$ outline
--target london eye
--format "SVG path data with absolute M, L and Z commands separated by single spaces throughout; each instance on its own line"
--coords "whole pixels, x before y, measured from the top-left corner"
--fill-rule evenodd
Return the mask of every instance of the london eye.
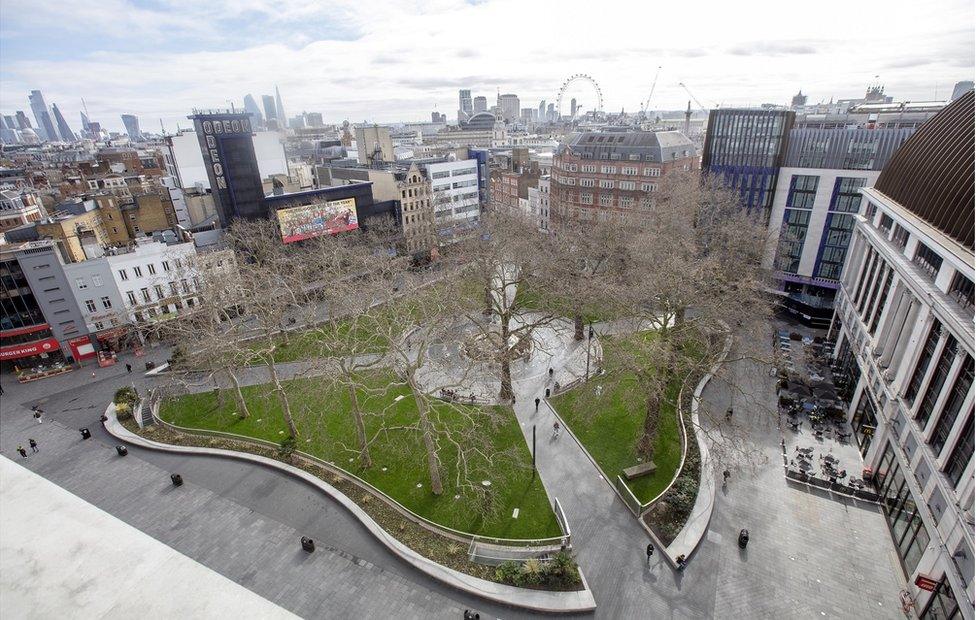
M 582 83 L 589 84 L 592 88 L 596 96 L 596 106 L 589 111 L 600 111 L 603 107 L 603 101 L 602 92 L 597 82 L 591 76 L 584 74 L 574 74 L 564 81 L 558 93 L 556 106 L 556 110 L 560 117 L 562 117 L 562 107 L 564 97 L 570 88 L 575 84 Z M 574 117 L 580 108 L 571 112 Z

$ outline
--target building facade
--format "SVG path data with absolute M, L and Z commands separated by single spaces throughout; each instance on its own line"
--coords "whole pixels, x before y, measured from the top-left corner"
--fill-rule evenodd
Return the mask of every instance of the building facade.
M 555 225 L 559 220 L 610 220 L 617 214 L 630 214 L 651 206 L 654 192 L 661 177 L 672 171 L 690 171 L 698 169 L 696 149 L 690 139 L 679 132 L 607 131 L 603 132 L 584 132 L 573 136 L 569 142 L 559 146 L 554 157 L 551 175 L 551 219 Z
M 0 190 L 0 232 L 32 222 L 36 222 L 46 216 L 46 212 L 42 203 L 34 192 L 26 191 Z
M 710 110 L 701 164 L 704 173 L 721 181 L 726 187 L 737 190 L 744 206 L 750 209 L 758 209 L 768 219 L 776 190 L 778 171 L 783 164 L 789 132 L 794 123 L 795 113 L 789 110 L 769 109 L 744 109 L 729 108 Z
M 449 161 L 427 164 L 425 167 L 431 183 L 431 200 L 433 207 L 435 228 L 441 241 L 450 241 L 456 236 L 476 227 L 480 221 L 481 212 L 479 193 L 478 161 L 474 159 L 456 161 Z
M 834 299 L 854 226 L 854 219 L 861 206 L 861 189 L 872 186 L 894 152 L 915 131 L 910 128 L 871 129 L 842 127 L 825 129 L 794 128 L 790 132 L 783 167 L 778 169 L 769 222 L 772 232 L 766 254 L 765 267 L 773 271 L 778 283 L 783 305 L 807 323 L 824 326 L 828 325 L 833 314 Z
M 848 368 L 852 395 L 848 414 L 858 446 L 877 492 L 921 619 L 974 618 L 974 596 L 974 295 L 974 98 L 971 90 L 919 129 L 891 158 L 873 188 L 862 190 L 864 207 L 855 220 L 853 238 L 841 281 L 832 333 L 837 335 L 835 354 L 839 367 Z M 920 576 L 935 584 L 934 592 L 916 587 Z
M 406 171 L 397 173 L 397 190 L 399 194 L 401 225 L 405 250 L 410 254 L 417 255 L 427 253 L 436 245 L 436 240 L 434 224 L 435 219 L 432 198 L 432 186 L 424 171 L 417 164 L 412 164 Z

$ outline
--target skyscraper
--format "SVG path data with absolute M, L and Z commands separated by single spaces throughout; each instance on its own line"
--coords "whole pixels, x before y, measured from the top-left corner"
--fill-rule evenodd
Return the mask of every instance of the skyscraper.
M 459 91 L 459 99 L 458 118 L 459 122 L 468 118 L 473 114 L 473 108 L 470 90 L 463 89 Z
M 211 187 L 215 205 L 222 227 L 228 227 L 236 218 L 255 219 L 267 217 L 269 212 L 264 200 L 264 195 L 252 137 L 252 127 L 250 113 L 231 113 L 198 114 L 187 117 L 193 120 Z M 265 102 L 270 99 L 273 107 L 273 98 L 264 95 Z
M 42 140 L 57 141 L 59 138 L 50 114 L 44 101 L 43 96 L 39 90 L 32 90 L 29 96 L 30 106 L 38 125 L 37 131 L 38 135 Z
M 270 126 L 271 122 L 277 120 L 277 117 L 275 101 L 273 97 L 269 95 L 262 95 L 262 100 L 267 124 Z
M 473 100 L 473 111 L 475 114 L 485 112 L 487 112 L 487 101 L 486 97 L 482 96 L 476 96 Z
M 538 121 L 543 122 L 546 120 L 546 101 L 541 99 L 538 109 Z
M 519 118 L 520 110 L 520 104 L 518 96 L 514 94 L 502 94 L 498 99 L 499 111 L 503 119 L 507 122 L 514 122 Z
M 275 89 L 275 94 L 276 116 L 282 128 L 288 127 L 288 121 L 283 106 L 278 86 L 276 84 Z
M 18 123 L 18 128 L 23 130 L 32 128 L 29 119 L 23 111 L 18 110 L 16 113 L 16 119 Z
M 570 116 L 571 118 L 575 118 L 577 113 L 577 102 L 576 98 L 571 98 L 570 105 Z
M 9 129 L 16 130 L 20 129 L 19 125 L 15 117 L 11 115 L 4 115 L 5 124 Z
M 263 125 L 264 121 L 264 118 L 258 105 L 251 94 L 247 94 L 244 98 L 244 110 L 252 116 L 252 125 L 257 126 Z
M 89 131 L 90 121 L 88 117 L 84 111 L 81 111 L 80 114 L 82 126 L 83 131 Z
M 137 140 L 141 139 L 141 131 L 140 133 L 138 118 L 134 115 L 128 114 L 120 115 L 130 140 Z
M 76 138 L 60 111 L 55 104 L 52 104 L 52 112 L 58 133 L 59 133 L 62 140 L 66 142 L 73 142 Z
M 955 84 L 950 100 L 954 101 L 959 98 L 965 94 L 970 90 L 974 90 L 974 82 L 971 80 L 967 81 L 960 81 Z

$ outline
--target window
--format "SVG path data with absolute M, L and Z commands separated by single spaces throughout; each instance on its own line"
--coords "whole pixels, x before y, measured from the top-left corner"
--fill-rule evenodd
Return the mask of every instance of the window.
M 637 167 L 622 167 L 621 172 L 625 175 L 634 176 L 638 175 L 639 171 Z
M 99 331 L 105 328 L 103 322 L 97 321 L 95 322 L 94 323 L 94 327 L 96 331 Z
M 875 310 L 869 326 L 869 333 L 873 336 L 877 327 L 884 309 L 890 289 L 890 287 L 893 277 L 894 270 L 889 269 L 879 296 Z
M 865 216 L 868 221 L 872 221 L 877 211 L 877 205 L 873 203 L 869 202 L 865 212 Z
M 655 167 L 644 167 L 644 176 L 649 177 L 659 177 L 662 169 Z
M 190 293 L 190 290 L 188 282 L 186 279 L 181 279 L 181 285 L 184 293 Z
M 934 452 L 938 456 L 946 444 L 948 437 L 966 398 L 973 384 L 974 374 L 974 359 L 966 353 L 965 360 L 958 376 L 954 382 L 952 389 L 936 425 L 932 436 L 929 442 Z
M 877 429 L 877 417 L 875 407 L 868 394 L 868 390 L 863 390 L 852 420 L 851 425 L 862 457 L 866 454 L 870 447 Z
M 94 300 L 90 299 L 84 301 L 88 312 L 92 313 L 96 312 L 97 309 Z
M 599 205 L 603 207 L 613 207 L 613 196 L 609 194 L 599 194 Z
M 157 284 L 153 287 L 157 297 L 157 299 L 163 299 L 165 296 L 164 290 L 162 285 Z
M 878 225 L 879 230 L 881 230 L 886 236 L 889 235 L 893 224 L 893 219 L 888 215 L 883 212 Z
M 840 276 L 849 246 L 854 226 L 854 218 L 851 214 L 843 213 L 828 213 L 824 229 L 824 235 L 822 241 L 822 248 L 814 274 L 817 277 L 838 280 Z
M 781 271 L 797 274 L 807 231 L 811 211 L 792 209 L 786 209 L 784 216 L 784 225 L 781 240 L 780 256 L 778 262 L 778 267 Z
M 92 281 L 94 286 L 97 287 L 101 287 L 103 284 L 102 280 L 100 276 L 100 275 L 95 274 L 97 275 L 92 275 Z
M 136 266 L 132 268 L 136 277 L 142 277 L 142 273 L 141 268 L 142 267 Z
M 594 179 L 586 178 L 581 178 L 579 184 L 580 187 L 594 187 L 595 183 Z
M 155 275 L 156 273 L 155 265 L 151 263 L 147 265 L 147 267 L 148 273 L 151 275 Z
M 170 270 L 170 265 L 168 261 L 164 260 L 163 262 L 162 260 L 162 265 L 164 272 L 169 272 Z
M 87 283 L 86 283 L 84 278 L 76 278 L 76 285 L 79 290 L 87 289 L 88 287 Z
M 791 184 L 787 200 L 787 207 L 803 209 L 812 209 L 816 196 L 819 177 L 811 175 L 792 175 Z
M 908 230 L 895 223 L 894 232 L 892 236 L 892 243 L 900 249 L 905 250 L 909 236 Z
M 974 285 L 973 281 L 961 272 L 956 271 L 950 284 L 948 294 L 965 310 L 972 313 L 974 309 Z
M 946 475 L 954 487 L 958 485 L 969 462 L 973 455 L 974 449 L 974 417 L 971 412 L 969 418 L 962 431 L 955 447 L 949 457 L 943 470 Z
M 882 498 L 881 505 L 894 541 L 899 552 L 899 557 L 908 575 L 914 572 L 922 555 L 927 548 L 930 538 L 920 516 L 913 496 L 897 459 L 894 455 L 892 447 L 888 444 L 882 457 L 875 480 L 875 486 Z
M 122 269 L 118 271 L 121 280 L 124 281 L 128 280 L 128 274 L 126 270 Z
M 910 406 L 913 404 L 932 358 L 941 335 L 942 328 L 941 324 L 938 320 L 934 320 L 921 354 L 905 393 L 905 401 Z
M 860 209 L 862 195 L 858 191 L 865 186 L 865 179 L 861 178 L 838 177 L 835 181 L 834 191 L 830 207 L 830 211 L 838 211 L 846 213 L 857 213 Z
M 616 174 L 617 170 L 616 166 L 611 166 L 603 165 L 600 170 L 601 174 Z
M 656 190 L 656 184 L 652 183 L 641 183 L 640 189 L 644 192 L 652 192 Z
M 593 203 L 593 193 L 580 193 L 580 200 L 581 204 L 592 205 Z
M 107 296 L 103 296 L 100 300 L 104 309 L 110 309 L 112 308 L 112 304 L 110 298 Z
M 594 165 L 589 164 L 585 164 L 580 167 L 581 172 L 586 173 L 596 173 L 597 167 Z
M 942 258 L 936 253 L 923 243 L 919 242 L 913 261 L 919 267 L 934 280 L 935 279 L 942 264 Z
M 141 294 L 144 301 L 145 302 L 150 302 L 151 298 L 149 293 L 149 289 L 144 287 L 140 289 Z
M 959 607 L 953 591 L 946 577 L 944 576 L 932 596 L 927 606 L 920 616 L 920 620 L 956 620 L 960 618 Z
M 130 304 L 135 305 L 137 304 L 137 300 L 135 295 L 133 291 L 129 290 L 131 291 L 126 291 L 127 298 Z
M 600 188 L 605 189 L 613 189 L 614 187 L 614 181 L 612 180 L 600 180 L 599 185 Z
M 621 208 L 629 209 L 633 208 L 634 204 L 634 199 L 628 196 L 624 196 L 619 198 L 619 204 Z
M 632 181 L 619 181 L 619 189 L 623 190 L 632 191 L 636 189 L 636 182 Z
M 947 339 L 927 388 L 916 416 L 918 423 L 921 428 L 925 427 L 934 409 L 936 403 L 943 388 L 958 348 L 958 341 L 951 335 L 947 335 Z

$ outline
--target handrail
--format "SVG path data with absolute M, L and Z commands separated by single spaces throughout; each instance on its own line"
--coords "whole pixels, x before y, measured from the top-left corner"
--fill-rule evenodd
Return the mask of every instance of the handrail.
M 413 522 L 442 535 L 464 542 L 477 540 L 492 544 L 509 545 L 520 548 L 552 546 L 558 544 L 568 544 L 568 535 L 536 539 L 511 539 L 483 536 L 454 529 L 432 521 L 415 513 L 381 490 L 355 475 L 334 464 L 298 450 L 293 453 L 323 468 L 339 475 L 348 477 L 350 481 L 375 495 Z M 265 440 L 219 431 L 183 427 L 165 421 L 158 414 L 158 402 L 152 412 L 155 420 L 162 426 L 172 431 L 207 436 L 228 438 L 245 443 L 253 443 L 277 450 L 281 445 Z
M 681 459 L 670 482 L 666 486 L 659 494 L 647 502 L 642 504 L 637 500 L 640 507 L 638 516 L 642 515 L 649 510 L 651 506 L 661 499 L 665 494 L 669 492 L 682 472 L 686 461 L 689 444 L 683 410 L 684 396 L 687 383 L 685 379 L 682 384 L 679 394 L 676 410 L 678 417 L 682 440 L 682 452 Z

